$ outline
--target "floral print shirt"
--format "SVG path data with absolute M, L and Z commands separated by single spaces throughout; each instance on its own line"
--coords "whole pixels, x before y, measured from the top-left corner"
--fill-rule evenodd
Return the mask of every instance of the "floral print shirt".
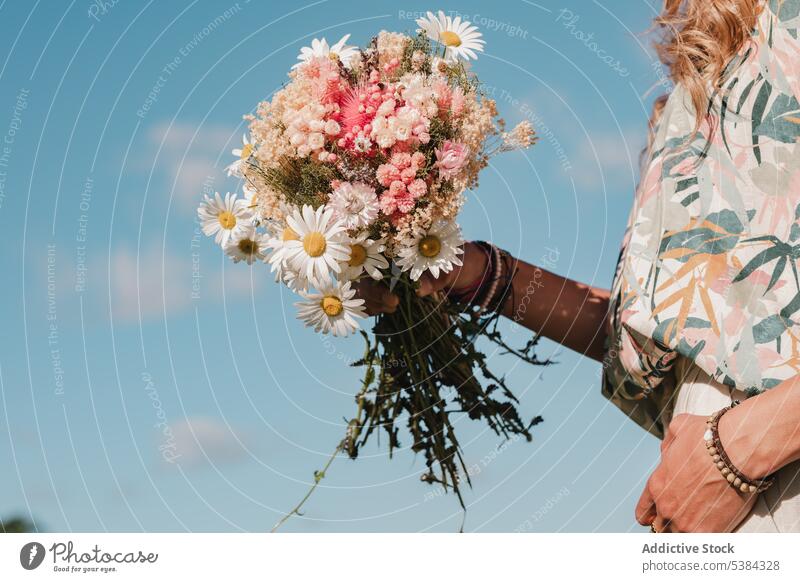
M 717 381 L 756 394 L 800 373 L 800 190 L 800 37 L 800 0 L 771 0 L 765 6 L 750 40 L 729 65 L 722 90 L 713 98 L 710 118 L 692 139 L 695 115 L 688 94 L 679 85 L 670 96 L 656 131 L 626 230 L 612 290 L 608 343 L 603 375 L 603 393 L 634 420 L 655 435 L 662 436 L 680 380 L 673 377 L 675 358 L 687 358 Z

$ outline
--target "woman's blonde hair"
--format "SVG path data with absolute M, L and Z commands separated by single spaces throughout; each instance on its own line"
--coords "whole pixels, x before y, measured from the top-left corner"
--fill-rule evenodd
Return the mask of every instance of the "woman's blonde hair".
M 695 134 L 709 112 L 710 98 L 721 89 L 724 82 L 727 65 L 747 41 L 755 27 L 762 5 L 762 0 L 665 0 L 663 11 L 654 21 L 654 27 L 658 34 L 655 46 L 659 58 L 669 70 L 669 76 L 675 85 L 681 85 L 688 92 L 695 111 Z M 665 97 L 656 101 L 651 119 L 651 128 L 655 125 L 665 104 Z

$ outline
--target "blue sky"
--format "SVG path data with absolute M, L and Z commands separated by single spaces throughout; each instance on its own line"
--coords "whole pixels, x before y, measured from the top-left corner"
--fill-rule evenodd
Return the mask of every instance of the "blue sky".
M 300 48 L 319 35 L 334 41 L 347 32 L 361 46 L 380 29 L 412 31 L 416 12 L 439 8 L 472 21 L 485 33 L 486 51 L 474 67 L 509 124 L 529 118 L 542 138 L 532 151 L 496 158 L 470 196 L 461 220 L 466 237 L 491 240 L 522 258 L 591 284 L 609 286 L 634 187 L 649 109 L 662 77 L 643 34 L 658 7 L 654 1 L 476 2 L 253 2 L 75 2 L 0 2 L 0 222 L 3 237 L 0 357 L 0 516 L 30 515 L 42 529 L 85 531 L 264 531 L 296 502 L 343 432 L 342 418 L 351 416 L 360 373 L 345 364 L 362 350 L 361 339 L 323 339 L 294 320 L 293 297 L 272 281 L 266 269 L 229 264 L 214 243 L 197 235 L 194 209 L 204 190 L 235 190 L 239 185 L 222 172 L 245 127 L 241 117 L 281 85 Z M 492 365 L 507 373 L 527 415 L 543 414 L 532 443 L 503 441 L 465 418 L 457 422 L 467 461 L 479 468 L 469 492 L 466 531 L 637 531 L 632 509 L 657 456 L 657 443 L 600 396 L 600 366 L 545 341 L 540 352 L 559 363 L 541 370 L 493 354 Z M 377 441 L 355 462 L 339 458 L 300 518 L 287 523 L 286 531 L 456 531 L 462 518 L 457 501 L 419 482 L 423 460 L 402 449 L 390 461 Z M 509 337 L 523 345 L 528 332 L 509 328 Z

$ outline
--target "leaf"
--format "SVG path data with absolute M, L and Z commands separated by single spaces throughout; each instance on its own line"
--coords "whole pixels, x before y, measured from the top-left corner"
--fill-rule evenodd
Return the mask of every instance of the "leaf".
M 752 111 L 752 142 L 754 146 L 754 155 L 759 165 L 761 164 L 761 155 L 760 148 L 758 144 L 759 139 L 757 129 L 761 123 L 772 88 L 769 82 L 765 80 L 760 88 L 754 103 Z
M 757 269 L 761 267 L 765 264 L 777 258 L 783 254 L 782 250 L 777 245 L 766 249 L 755 255 L 735 277 L 732 281 L 734 283 L 744 280 Z
M 662 240 L 659 254 L 677 248 L 684 248 L 693 250 L 697 254 L 722 254 L 731 250 L 735 247 L 739 240 L 738 236 L 729 234 L 721 234 L 710 228 L 697 228 L 693 229 L 681 231 L 665 236 Z
M 701 193 L 697 192 L 693 192 L 693 193 L 687 196 L 680 202 L 682 206 L 687 207 L 693 202 L 699 198 Z
M 728 109 L 728 98 L 731 90 L 738 81 L 738 77 L 735 77 L 729 85 L 721 100 L 720 115 L 719 126 L 720 124 L 720 131 L 724 145 L 729 155 L 731 154 L 728 143 L 725 120 Z
M 743 105 L 745 101 L 749 95 L 757 79 L 753 79 L 746 85 L 741 94 L 736 108 L 736 115 L 740 114 Z
M 685 288 L 680 288 L 666 299 L 655 307 L 652 312 L 653 316 L 657 315 L 672 305 L 680 301 L 681 303 L 678 314 L 674 321 L 674 325 L 668 326 L 668 332 L 665 331 L 665 337 L 666 341 L 671 342 L 683 329 L 693 302 L 696 283 L 695 279 L 690 279 Z
M 683 179 L 676 181 L 675 192 L 680 192 L 690 187 L 698 184 L 698 178 L 695 176 Z
M 682 299 L 686 299 L 687 292 L 687 288 L 680 288 L 665 299 L 657 304 L 655 308 L 652 311 L 652 315 L 655 316 L 659 314 Z
M 735 234 L 740 234 L 745 230 L 736 212 L 726 209 L 718 212 L 710 213 L 706 218 L 707 221 L 720 226 L 728 233 Z
M 794 324 L 791 319 L 778 315 L 771 315 L 757 323 L 753 328 L 753 336 L 756 344 L 761 344 L 768 343 L 775 340 Z
M 755 134 L 762 135 L 786 143 L 795 143 L 800 134 L 800 125 L 796 121 L 792 121 L 791 118 L 800 111 L 800 104 L 793 95 L 780 94 L 776 98 L 773 103 L 768 114 L 754 129 Z
M 800 14 L 800 0 L 770 0 L 769 5 L 772 12 L 777 15 L 779 21 L 784 22 L 792 20 Z
M 780 280 L 780 277 L 787 263 L 787 256 L 782 256 L 778 261 L 773 271 L 772 276 L 768 285 L 766 289 L 765 293 L 771 290 L 774 285 Z
M 707 288 L 701 286 L 700 291 L 700 296 L 704 306 L 706 315 L 713 330 L 716 335 L 720 336 L 720 330 L 716 319 L 714 306 L 709 296 Z
M 800 307 L 800 293 L 798 293 L 780 312 L 781 316 L 787 319 L 796 312 Z
M 679 269 L 670 277 L 659 285 L 656 290 L 661 291 L 671 286 L 692 271 L 700 266 L 707 261 L 707 255 L 696 254 L 692 257 Z

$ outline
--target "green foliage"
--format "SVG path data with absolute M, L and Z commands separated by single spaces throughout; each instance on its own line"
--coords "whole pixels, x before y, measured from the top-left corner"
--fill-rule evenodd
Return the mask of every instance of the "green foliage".
M 22 517 L 12 517 L 8 519 L 0 520 L 0 533 L 20 533 L 33 532 L 37 531 L 33 523 L 27 519 Z
M 424 455 L 427 469 L 422 481 L 440 484 L 457 495 L 462 505 L 461 482 L 470 480 L 451 418 L 455 415 L 465 415 L 472 420 L 483 420 L 497 434 L 507 438 L 520 435 L 531 441 L 530 428 L 543 420 L 538 416 L 528 421 L 524 420 L 517 409 L 518 401 L 502 377 L 492 372 L 484 352 L 476 348 L 475 341 L 482 337 L 500 346 L 504 351 L 534 365 L 546 365 L 551 362 L 538 360 L 534 353 L 538 338 L 533 338 L 521 349 L 514 349 L 505 343 L 497 326 L 498 316 L 482 317 L 461 313 L 457 306 L 440 297 L 418 297 L 411 282 L 401 277 L 395 290 L 401 300 L 397 312 L 378 316 L 373 330 L 374 342 L 364 333 L 367 345 L 364 357 L 353 365 L 366 367 L 361 393 L 357 398 L 360 414 L 348 424 L 348 435 L 341 447 L 354 459 L 374 432 L 380 428 L 387 435 L 390 453 L 400 445 L 400 420 L 404 421 L 412 440 L 410 449 Z M 478 373 L 486 382 L 485 387 L 478 377 Z
M 430 40 L 424 33 L 418 33 L 417 35 L 411 36 L 410 40 L 406 45 L 402 59 L 400 69 L 400 75 L 412 71 L 412 57 L 415 52 L 419 51 L 427 56 L 422 66 L 419 70 L 423 72 L 428 76 L 431 72 L 431 63 L 430 58 L 433 54 L 434 49 Z
M 477 76 L 473 73 L 469 72 L 465 66 L 463 61 L 459 61 L 448 68 L 448 77 L 450 84 L 461 88 L 464 92 L 466 94 L 477 91 L 480 85 L 480 82 Z
M 329 165 L 315 162 L 308 158 L 282 157 L 277 166 L 265 170 L 255 165 L 250 165 L 260 173 L 269 187 L 285 196 L 289 203 L 300 206 L 308 203 L 315 208 L 324 203 L 330 190 L 331 181 L 342 178 L 336 169 Z

